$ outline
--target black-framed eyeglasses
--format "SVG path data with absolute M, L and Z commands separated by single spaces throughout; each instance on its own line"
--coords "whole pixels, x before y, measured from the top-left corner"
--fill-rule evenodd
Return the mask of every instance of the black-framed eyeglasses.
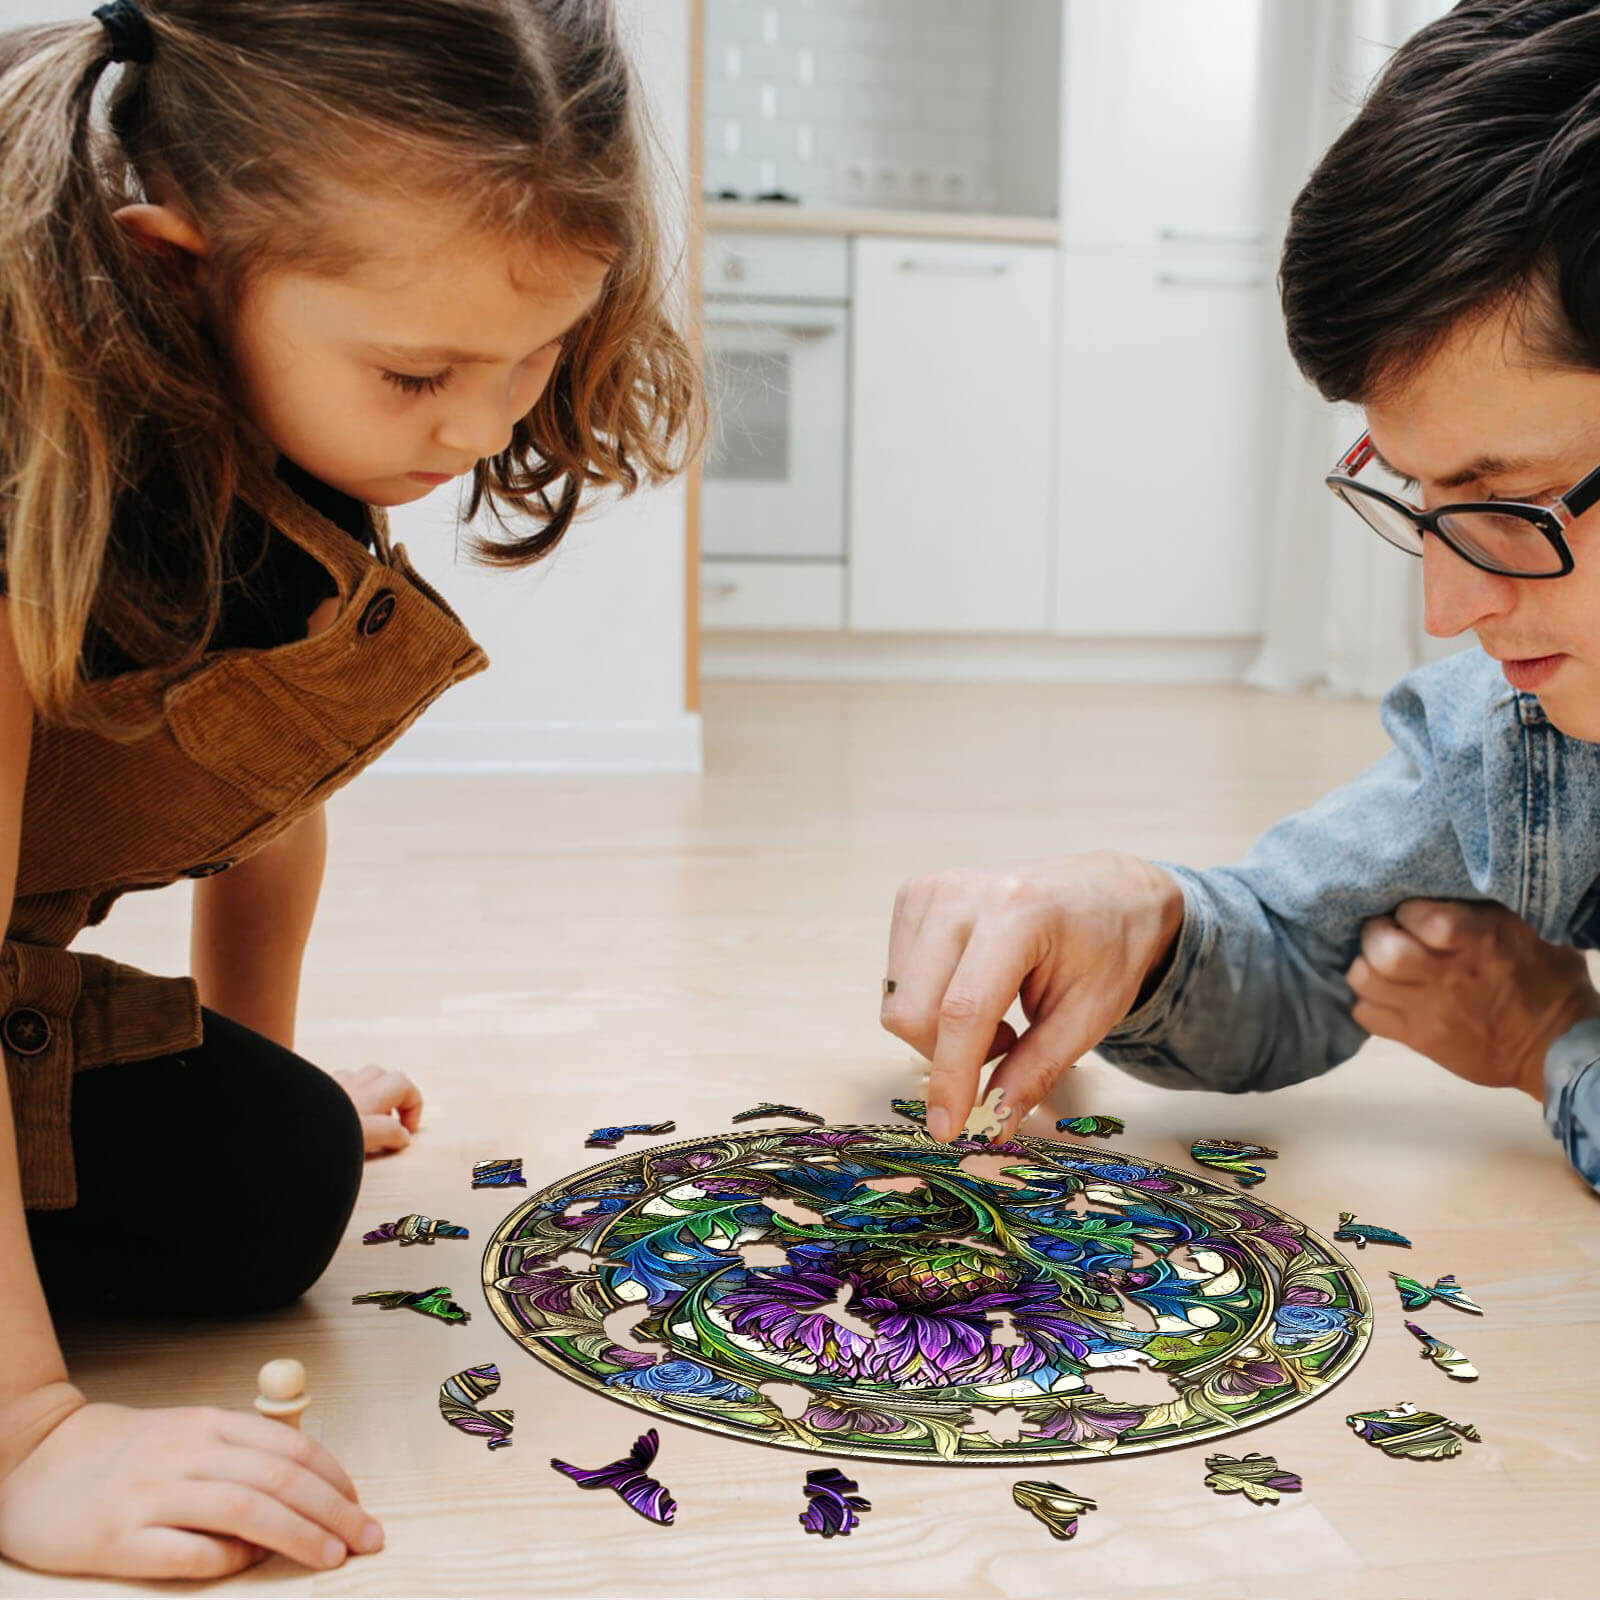
M 1364 432 L 1324 481 L 1386 541 L 1409 554 L 1422 555 L 1425 535 L 1432 533 L 1463 559 L 1485 572 L 1530 579 L 1558 578 L 1572 572 L 1575 562 L 1563 530 L 1600 500 L 1600 466 L 1547 506 L 1511 501 L 1465 502 L 1422 511 L 1382 489 L 1356 481 L 1356 474 L 1377 456 L 1369 434 Z

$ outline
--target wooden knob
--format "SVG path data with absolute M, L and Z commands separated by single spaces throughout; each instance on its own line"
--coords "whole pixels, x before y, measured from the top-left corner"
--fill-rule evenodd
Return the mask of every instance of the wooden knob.
M 302 1363 L 292 1358 L 279 1358 L 261 1366 L 258 1376 L 258 1394 L 254 1405 L 260 1415 L 298 1427 L 301 1415 L 310 1403 L 306 1392 L 306 1372 Z

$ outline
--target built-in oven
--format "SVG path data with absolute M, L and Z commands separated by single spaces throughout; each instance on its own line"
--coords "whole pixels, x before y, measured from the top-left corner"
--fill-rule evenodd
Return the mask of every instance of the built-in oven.
M 849 257 L 845 238 L 732 233 L 707 239 L 705 330 L 712 409 L 712 434 L 703 475 L 701 535 L 704 613 L 707 626 L 829 627 L 842 625 L 846 529 Z

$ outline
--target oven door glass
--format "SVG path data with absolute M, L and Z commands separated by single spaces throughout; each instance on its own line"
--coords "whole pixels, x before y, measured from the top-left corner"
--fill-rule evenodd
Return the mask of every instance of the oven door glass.
M 844 307 L 710 304 L 706 310 L 706 340 L 713 411 L 712 440 L 704 471 L 702 502 L 702 553 L 723 558 L 842 559 L 845 554 L 847 311 Z

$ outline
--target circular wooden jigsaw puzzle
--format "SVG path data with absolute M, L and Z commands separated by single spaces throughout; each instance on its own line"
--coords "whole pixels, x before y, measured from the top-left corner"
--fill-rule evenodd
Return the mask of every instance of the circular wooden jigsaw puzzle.
M 1359 1276 L 1329 1242 L 1269 1203 L 1205 1176 L 1074 1143 L 1026 1136 L 941 1143 L 912 1128 L 856 1126 L 740 1131 L 621 1154 L 527 1198 L 499 1226 L 483 1257 L 487 1303 L 521 1345 L 567 1377 L 639 1409 L 730 1436 L 812 1452 L 917 1462 L 1014 1465 L 1175 1448 L 1255 1426 L 1314 1399 L 1353 1367 L 1371 1334 L 1371 1307 Z M 1172 1398 L 1150 1404 L 1115 1399 L 1117 1369 L 1140 1367 L 1163 1374 Z

